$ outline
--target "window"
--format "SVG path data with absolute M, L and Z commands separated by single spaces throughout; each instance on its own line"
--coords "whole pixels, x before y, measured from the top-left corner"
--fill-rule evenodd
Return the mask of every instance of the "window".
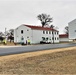
M 49 31 L 49 34 L 51 34 L 51 31 Z
M 48 39 L 51 40 L 51 39 L 52 38 Z
M 48 36 L 46 39 L 47 42 L 48 38 Z
M 42 37 L 42 40 L 45 40 L 45 37 Z
M 56 39 L 59 40 L 59 38 Z
M 54 37 L 52 37 L 52 40 L 54 40 Z
M 76 30 L 75 31 L 76 33 Z
M 22 35 L 21 40 L 24 40 L 23 36 Z
M 29 38 L 28 35 L 27 38 Z
M 29 29 L 26 30 L 29 31 Z
M 56 41 L 56 36 L 55 39 Z
M 53 30 L 52 33 L 53 35 Z
M 55 33 L 56 35 L 56 32 Z
M 45 34 L 45 31 L 43 31 L 43 34 Z
M 23 34 L 23 30 L 21 30 L 21 34 Z
M 57 33 L 58 35 L 58 32 Z
M 48 31 L 46 31 L 46 34 L 48 34 Z

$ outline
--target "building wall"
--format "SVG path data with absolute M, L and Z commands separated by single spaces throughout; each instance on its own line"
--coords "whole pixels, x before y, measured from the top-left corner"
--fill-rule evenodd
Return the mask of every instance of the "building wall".
M 68 23 L 69 27 L 69 39 L 76 39 L 76 19 Z
M 40 40 L 42 40 L 42 31 L 40 30 L 32 30 L 32 35 L 33 35 L 32 39 L 32 43 L 40 43 Z
M 54 31 L 54 42 L 57 43 L 59 42 L 59 31 L 57 35 L 57 32 Z M 53 43 L 53 39 L 51 38 L 52 39 L 52 43 Z M 52 35 L 52 34 L 51 34 Z M 53 37 L 53 36 L 52 36 Z
M 18 43 L 22 41 L 21 39 L 23 36 L 24 40 L 24 43 L 26 43 L 26 40 L 30 39 L 31 42 L 32 38 L 32 32 L 30 28 L 22 25 L 20 26 L 19 27 L 15 29 L 14 36 L 14 42 L 17 42 Z M 21 30 L 23 30 L 23 34 L 21 34 Z
M 34 30 L 32 31 L 33 35 L 33 39 L 32 37 L 33 43 L 40 43 L 41 40 L 42 42 L 42 37 L 49 38 L 49 40 L 52 44 L 53 43 L 53 39 L 51 38 L 53 37 L 52 34 L 52 30 L 51 32 L 50 30 L 51 34 L 49 34 L 49 32 L 50 31 L 47 31 L 46 30 L 44 35 L 43 32 L 45 30 Z M 59 33 L 58 35 L 56 31 L 56 35 L 54 32 L 54 42 L 57 43 L 59 42 Z M 48 34 L 46 34 L 46 31 L 47 33 L 48 32 Z M 56 39 L 55 40 L 55 38 L 56 38 Z M 50 39 L 51 39 L 51 40 L 50 41 Z
M 59 38 L 59 41 L 62 42 L 69 42 L 69 38 Z

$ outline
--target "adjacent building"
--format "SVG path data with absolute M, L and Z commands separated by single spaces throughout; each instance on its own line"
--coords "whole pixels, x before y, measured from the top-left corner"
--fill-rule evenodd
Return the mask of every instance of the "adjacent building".
M 69 39 L 68 34 L 59 34 L 59 41 L 62 42 L 69 42 Z
M 76 19 L 72 20 L 72 21 L 68 23 L 69 29 L 69 40 L 75 40 L 76 38 Z
M 34 26 L 22 24 L 23 25 L 21 25 L 14 30 L 14 42 L 17 43 L 22 42 L 22 41 L 26 44 L 29 39 L 31 43 L 31 44 L 35 44 L 40 43 L 41 40 L 47 40 L 51 42 L 52 43 L 59 43 L 59 31 L 56 30 L 51 28 L 38 26 Z

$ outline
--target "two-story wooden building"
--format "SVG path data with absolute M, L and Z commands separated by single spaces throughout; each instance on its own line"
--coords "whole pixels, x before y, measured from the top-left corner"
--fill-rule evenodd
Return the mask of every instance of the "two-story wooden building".
M 23 25 L 21 25 L 14 30 L 14 42 L 17 43 L 21 42 L 23 39 L 23 41 L 26 45 L 26 41 L 30 40 L 31 44 L 35 44 L 40 43 L 40 41 L 45 39 L 46 40 L 50 41 L 52 43 L 59 43 L 59 31 L 56 30 L 48 27 L 34 26 L 22 24 Z

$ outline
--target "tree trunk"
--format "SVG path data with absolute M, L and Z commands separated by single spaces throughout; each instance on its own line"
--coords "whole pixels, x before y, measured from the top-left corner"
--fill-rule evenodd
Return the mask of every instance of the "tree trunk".
M 43 28 L 45 26 L 45 22 L 41 22 Z

